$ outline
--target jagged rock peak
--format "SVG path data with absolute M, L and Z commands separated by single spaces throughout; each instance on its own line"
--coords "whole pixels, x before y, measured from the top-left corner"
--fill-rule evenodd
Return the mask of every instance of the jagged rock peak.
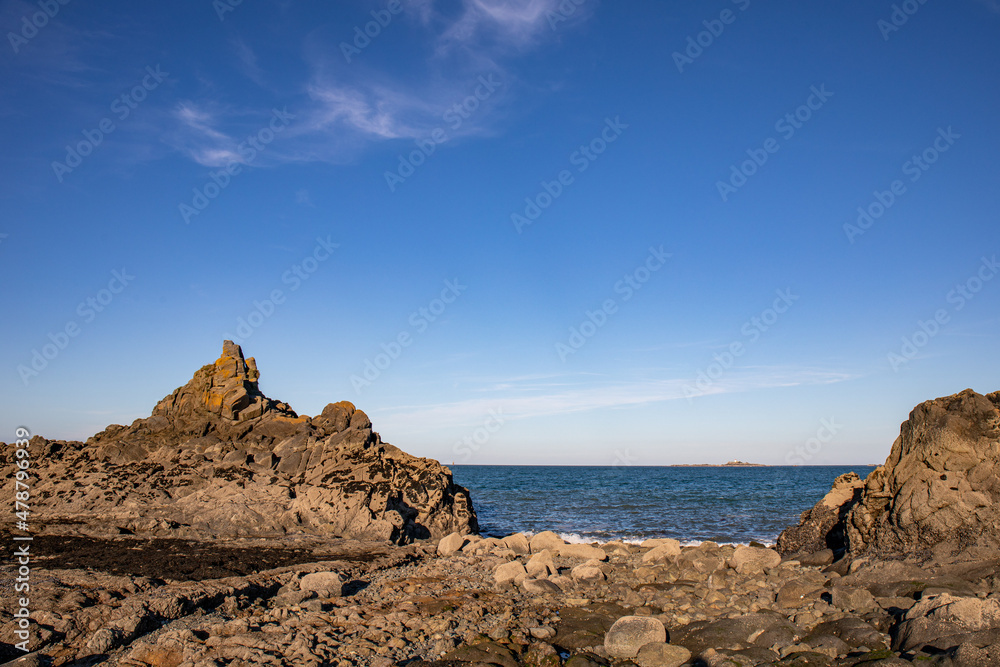
M 223 344 L 222 355 L 213 364 L 202 367 L 188 383 L 160 402 L 153 410 L 153 416 L 163 416 L 169 419 L 189 417 L 200 412 L 206 412 L 234 422 L 241 422 L 257 418 L 269 413 L 276 413 L 293 418 L 297 416 L 287 404 L 267 398 L 259 389 L 258 382 L 260 375 L 253 357 L 245 359 L 241 347 L 227 339 Z

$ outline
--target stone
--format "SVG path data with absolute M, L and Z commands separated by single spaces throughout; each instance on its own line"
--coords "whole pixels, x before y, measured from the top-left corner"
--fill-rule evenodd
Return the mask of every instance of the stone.
M 570 657 L 566 662 L 564 667 L 607 667 L 609 663 L 600 657 L 588 652 L 587 654 L 578 654 Z
M 119 646 L 122 640 L 121 633 L 111 628 L 102 628 L 93 633 L 87 643 L 87 648 L 97 654 L 101 654 L 106 653 Z
M 603 645 L 605 636 L 619 617 L 626 615 L 625 608 L 615 605 L 590 606 L 586 600 L 581 600 L 580 605 L 561 609 L 559 613 L 559 622 L 557 626 L 557 636 L 552 640 L 552 644 L 571 650 L 589 650 L 595 646 Z
M 675 540 L 670 540 L 659 544 L 643 555 L 642 562 L 647 563 L 661 562 L 681 554 L 681 548 L 679 542 Z
M 21 656 L 10 661 L 3 663 L 0 667 L 40 667 L 48 663 L 47 659 L 38 653 L 29 653 Z
M 860 613 L 864 613 L 873 610 L 878 606 L 872 594 L 867 590 L 863 588 L 857 588 L 842 586 L 835 586 L 831 588 L 831 602 L 834 606 L 844 610 Z
M 523 564 L 518 561 L 512 561 L 498 566 L 494 572 L 494 580 L 498 583 L 503 583 L 509 581 L 514 581 L 521 577 L 527 577 L 527 572 Z
M 681 551 L 681 545 L 678 540 L 671 538 L 654 538 L 650 539 L 647 539 L 640 543 L 640 548 L 648 548 L 650 549 L 662 546 L 669 545 L 677 551 L 672 555 L 678 555 Z
M 823 567 L 834 562 L 835 554 L 832 549 L 824 549 L 816 552 L 804 554 L 800 553 L 795 557 L 802 565 Z M 779 553 L 783 553 L 779 548 Z
M 729 561 L 729 565 L 740 574 L 752 574 L 761 572 L 766 568 L 777 567 L 781 561 L 781 555 L 773 549 L 744 546 L 738 546 Z
M 852 647 L 864 647 L 872 651 L 887 649 L 888 644 L 884 636 L 876 628 L 857 617 L 849 616 L 831 621 L 824 621 L 813 628 L 812 635 L 831 635 L 839 638 Z
M 604 647 L 609 656 L 616 658 L 631 658 L 636 657 L 641 648 L 651 643 L 665 643 L 667 638 L 666 630 L 662 622 L 656 618 L 637 616 L 624 616 L 615 622 L 605 636 Z
M 953 658 L 954 663 L 963 667 L 994 667 L 1000 663 L 1000 644 L 995 644 L 983 647 L 979 647 L 972 643 L 963 643 L 954 651 Z
M 906 651 L 930 646 L 941 651 L 947 650 L 969 642 L 982 646 L 1000 643 L 1000 600 L 993 598 L 959 597 L 945 593 L 920 600 L 908 611 L 898 629 L 893 649 Z
M 587 560 L 592 560 L 604 561 L 608 560 L 608 556 L 605 551 L 597 547 L 587 544 L 565 544 L 558 549 L 559 556 L 570 558 L 577 558 Z
M 543 531 L 532 536 L 529 541 L 530 553 L 536 553 L 548 549 L 555 553 L 567 543 L 555 533 L 551 531 Z
M 539 627 L 535 627 L 529 628 L 529 634 L 536 639 L 550 639 L 555 637 L 556 633 L 555 629 L 550 627 L 543 626 Z
M 463 663 L 473 663 L 477 665 L 498 665 L 502 667 L 520 667 L 519 663 L 509 649 L 496 642 L 484 642 L 469 646 L 463 646 L 441 656 L 443 661 L 453 661 Z
M 770 611 L 743 614 L 739 617 L 707 621 L 695 621 L 672 631 L 671 643 L 684 646 L 697 656 L 708 649 L 742 650 L 754 645 L 766 633 L 774 636 L 778 633 L 782 633 L 788 637 L 797 637 L 801 630 L 780 614 Z M 771 644 L 766 644 L 761 648 L 769 648 Z
M 93 537 L 115 538 L 121 535 L 207 540 L 234 538 L 279 538 L 297 534 L 325 538 L 336 537 L 403 544 L 422 539 L 440 539 L 452 533 L 476 534 L 479 525 L 467 490 L 454 483 L 451 471 L 434 460 L 414 457 L 381 440 L 365 414 L 347 401 L 330 404 L 315 418 L 297 415 L 287 404 L 264 396 L 259 387 L 260 372 L 254 359 L 244 359 L 241 347 L 225 340 L 220 358 L 196 371 L 191 380 L 155 405 L 149 418 L 137 419 L 130 426 L 111 425 L 84 443 L 32 438 L 32 450 L 44 454 L 33 461 L 39 479 L 33 488 L 32 514 L 43 531 L 58 532 L 67 526 Z M 101 487 L 101 494 L 80 494 L 76 490 L 81 478 Z M 15 472 L 12 458 L 0 470 L 9 477 Z
M 502 539 L 501 542 L 505 547 L 520 555 L 528 554 L 530 551 L 528 539 L 526 537 L 523 533 L 515 533 Z
M 299 582 L 299 587 L 301 591 L 313 591 L 322 596 L 329 597 L 339 597 L 342 593 L 343 582 L 339 574 L 331 571 L 325 572 L 316 572 L 305 575 Z
M 554 560 L 553 553 L 547 549 L 536 553 L 529 559 L 526 565 L 526 570 L 528 575 L 535 578 L 543 578 L 553 574 L 558 574 L 558 569 Z
M 527 578 L 522 581 L 522 585 L 526 592 L 533 594 L 541 594 L 560 593 L 563 589 L 556 583 L 546 579 L 533 579 Z
M 596 581 L 602 581 L 606 579 L 606 575 L 601 568 L 591 561 L 572 568 L 571 573 L 572 578 L 577 581 L 585 581 L 589 582 Z
M 441 539 L 438 545 L 437 550 L 438 555 L 445 557 L 449 556 L 461 550 L 467 541 L 464 536 L 457 532 L 453 532 Z
M 780 588 L 776 597 L 777 606 L 786 609 L 797 608 L 817 600 L 824 589 L 823 583 L 807 577 L 801 577 L 789 581 Z
M 635 661 L 640 667 L 679 667 L 687 662 L 691 657 L 691 652 L 686 648 L 665 643 L 658 642 L 645 644 L 638 651 Z

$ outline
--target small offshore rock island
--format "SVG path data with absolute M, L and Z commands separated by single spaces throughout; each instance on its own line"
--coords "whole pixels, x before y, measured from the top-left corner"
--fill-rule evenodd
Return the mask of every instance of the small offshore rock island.
M 712 467 L 716 468 L 739 467 L 770 467 L 764 464 L 750 463 L 737 460 L 733 460 L 723 464 L 712 464 L 708 463 L 698 464 L 673 464 L 669 467 Z
M 1000 475 L 1000 392 L 982 395 L 970 390 L 920 404 L 908 415 L 885 463 L 863 480 L 851 472 L 836 479 L 830 491 L 779 536 L 775 547 L 650 539 L 640 543 L 568 543 L 554 531 L 483 538 L 468 490 L 454 483 L 450 469 L 382 442 L 365 413 L 348 402 L 331 403 L 313 418 L 261 393 L 256 361 L 225 340 L 222 355 L 129 426 L 112 425 L 83 443 L 32 437 L 32 526 L 30 588 L 12 592 L 18 566 L 12 558 L 2 565 L 7 604 L 0 611 L 0 658 L 13 664 L 166 666 L 271 665 L 406 667 L 675 667 L 965 665 L 1000 665 Z M 19 468 L 9 453 L 2 473 L 10 488 Z M 755 467 L 733 460 L 719 467 Z M 29 633 L 22 647 L 16 632 Z

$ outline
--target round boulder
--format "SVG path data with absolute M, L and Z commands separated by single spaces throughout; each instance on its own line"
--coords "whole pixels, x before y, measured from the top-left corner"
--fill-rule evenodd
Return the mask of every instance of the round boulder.
M 641 667 L 679 667 L 687 662 L 691 657 L 691 652 L 684 647 L 657 642 L 647 644 L 638 651 L 635 661 Z
M 447 557 L 461 550 L 467 541 L 466 538 L 457 532 L 454 532 L 441 539 L 437 548 L 437 553 L 441 556 Z
M 341 595 L 343 585 L 342 580 L 338 573 L 330 571 L 325 572 L 316 572 L 308 574 L 299 581 L 300 590 L 305 591 L 314 591 L 320 595 L 324 595 L 328 597 L 336 597 Z
M 618 619 L 606 633 L 604 646 L 609 656 L 616 658 L 631 658 L 636 657 L 640 650 L 649 643 L 665 643 L 667 639 L 666 630 L 662 622 L 656 618 L 641 616 L 626 616 Z
M 766 568 L 777 567 L 781 561 L 781 556 L 774 549 L 745 546 L 739 546 L 735 551 L 729 562 L 730 566 L 741 574 L 750 574 L 762 572 Z

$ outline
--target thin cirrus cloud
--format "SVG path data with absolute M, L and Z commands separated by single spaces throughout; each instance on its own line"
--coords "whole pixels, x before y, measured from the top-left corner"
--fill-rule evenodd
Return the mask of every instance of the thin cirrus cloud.
M 174 141 L 175 147 L 197 163 L 207 167 L 219 167 L 242 160 L 237 151 L 238 141 L 217 128 L 223 121 L 222 114 L 211 110 L 192 101 L 186 101 L 179 104 L 172 114 L 179 125 Z
M 550 15 L 558 11 L 558 0 L 462 0 L 459 10 L 447 16 L 438 8 L 444 3 L 420 2 L 408 7 L 400 28 L 415 30 L 422 41 L 433 46 L 423 70 L 403 76 L 373 69 L 361 56 L 347 64 L 338 46 L 347 36 L 333 35 L 327 27 L 318 28 L 303 40 L 303 81 L 297 96 L 282 95 L 280 104 L 296 115 L 296 120 L 260 161 L 263 165 L 286 162 L 323 162 L 344 163 L 355 160 L 370 144 L 423 138 L 444 125 L 443 116 L 448 109 L 475 93 L 481 75 L 502 81 L 500 94 L 492 94 L 471 117 L 449 132 L 449 137 L 488 135 L 502 122 L 504 108 L 512 103 L 509 93 L 512 77 L 503 61 L 540 43 L 542 34 L 551 33 Z M 220 102 L 188 101 L 176 109 L 177 129 L 174 146 L 202 166 L 215 168 L 240 159 L 236 147 L 249 130 L 239 118 L 254 115 L 249 111 L 224 111 Z M 251 46 L 243 39 L 232 39 L 230 44 L 239 68 L 245 76 L 263 88 L 267 76 Z
M 695 384 L 693 380 L 672 378 L 668 379 L 569 387 L 565 388 L 549 383 L 538 384 L 533 381 L 508 380 L 501 383 L 510 390 L 503 392 L 491 391 L 488 397 L 428 405 L 403 405 L 379 410 L 379 423 L 388 429 L 399 427 L 414 431 L 433 432 L 447 426 L 462 426 L 479 422 L 489 410 L 501 407 L 506 418 L 511 420 L 537 418 L 607 409 L 633 408 L 662 402 L 687 399 L 687 390 Z M 841 371 L 813 368 L 759 367 L 718 379 L 692 400 L 702 400 L 708 396 L 796 386 L 832 384 L 854 379 L 855 375 Z

